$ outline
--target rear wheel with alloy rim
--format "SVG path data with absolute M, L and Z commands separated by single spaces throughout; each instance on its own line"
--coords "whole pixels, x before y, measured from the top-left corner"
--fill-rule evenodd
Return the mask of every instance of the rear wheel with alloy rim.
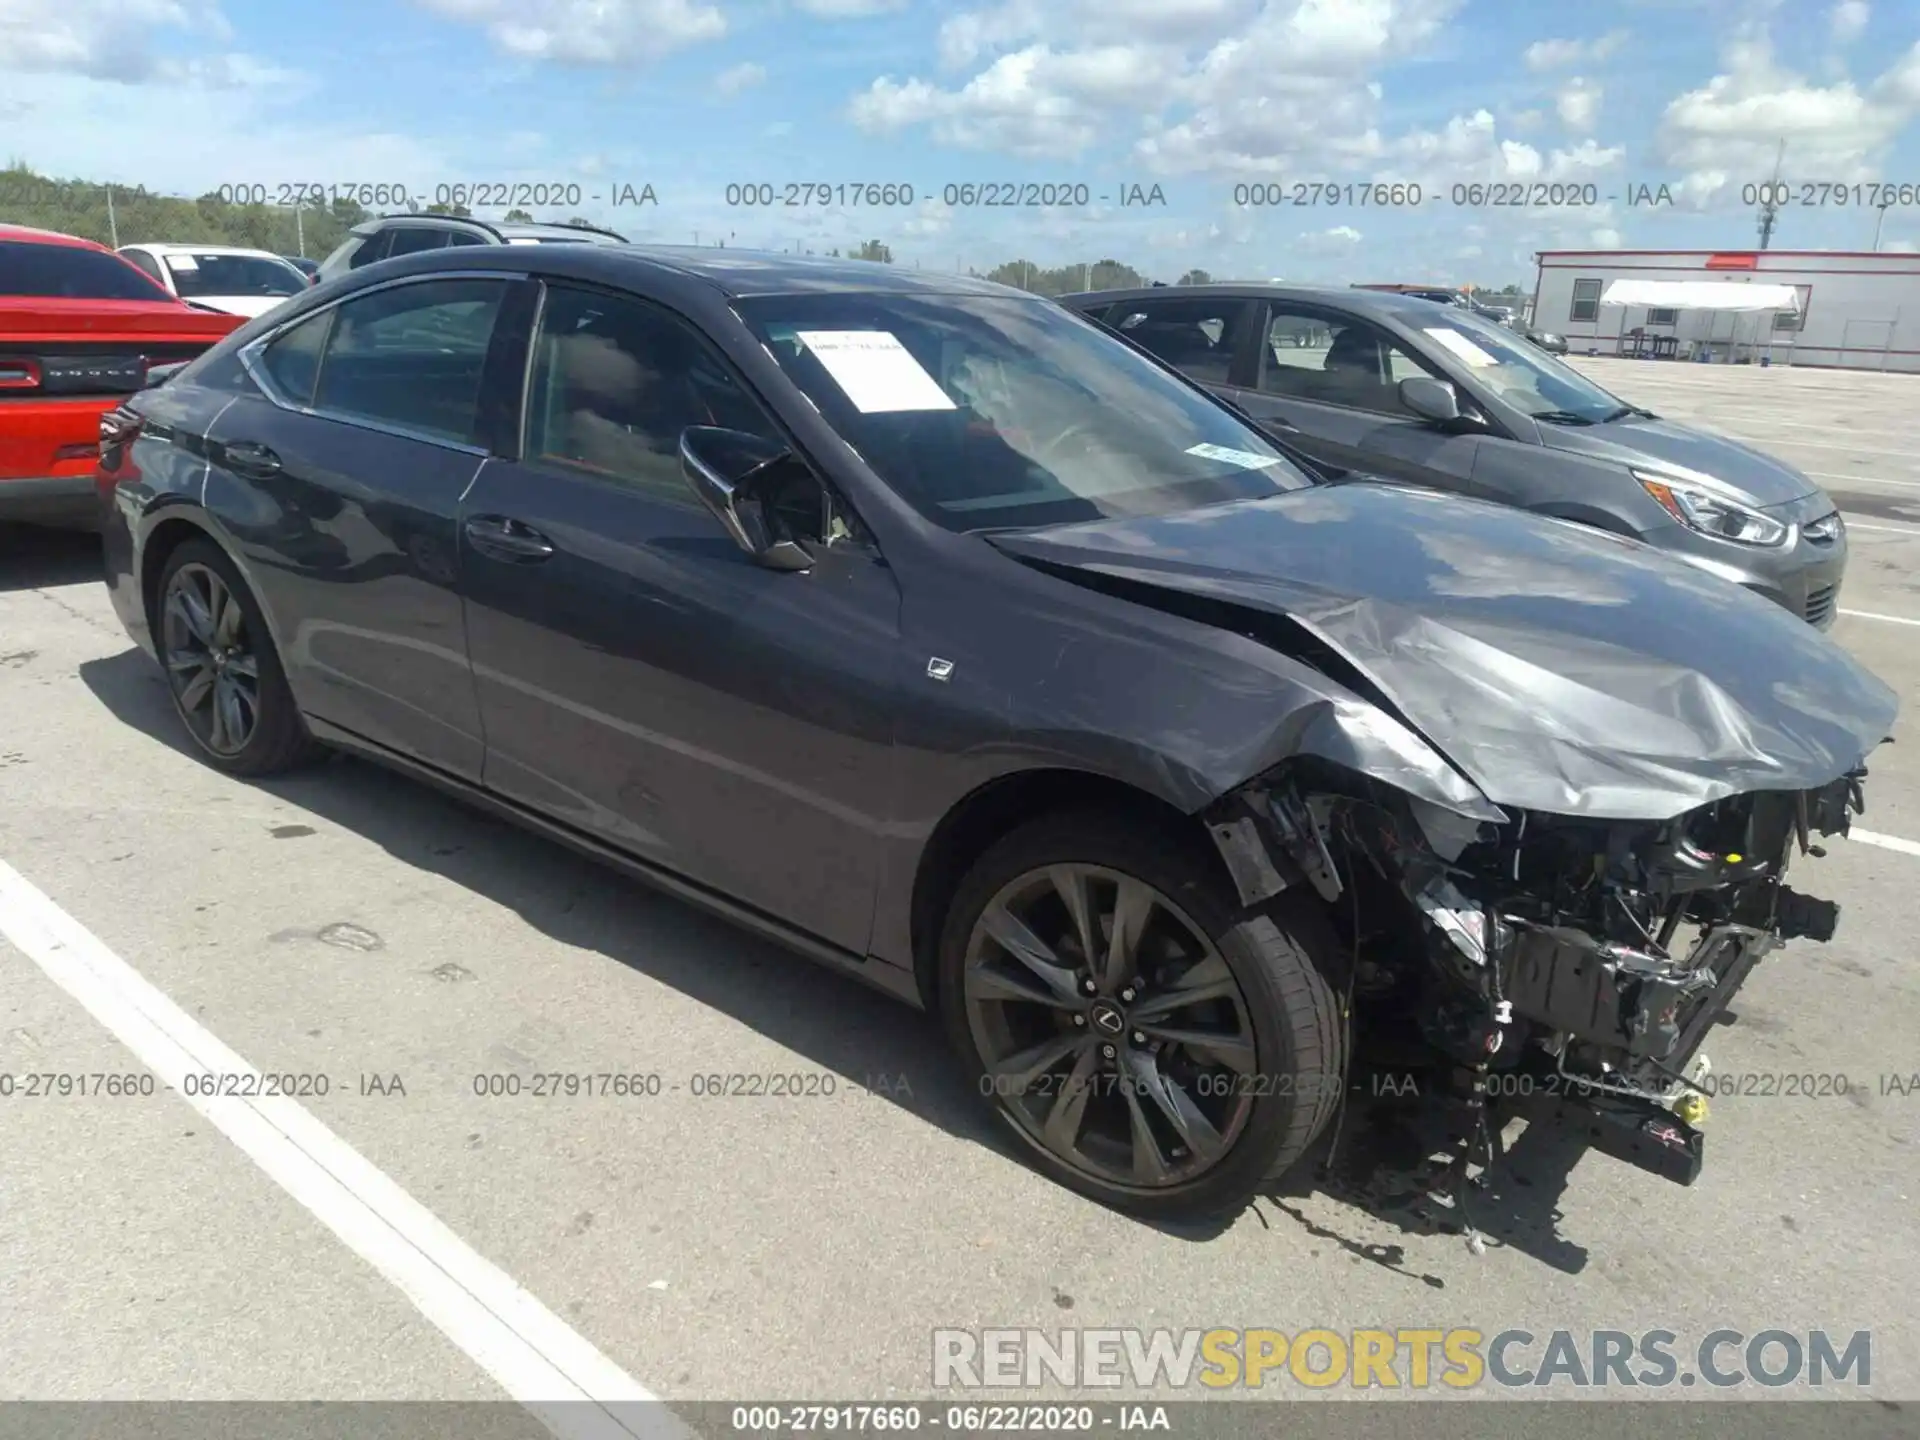
M 318 753 L 298 713 L 259 607 L 229 558 L 209 541 L 191 540 L 171 553 L 160 578 L 154 627 L 156 646 L 176 709 L 198 749 L 214 765 L 233 774 L 264 775 L 291 768 Z
M 1168 1218 L 1236 1210 L 1295 1163 L 1334 1113 L 1344 1084 L 1344 1034 L 1335 982 L 1340 951 L 1315 902 L 1290 899 L 1257 912 L 1244 910 L 1218 864 L 1187 837 L 1156 834 L 1124 816 L 1079 814 L 1048 817 L 1009 835 L 985 854 L 958 888 L 942 940 L 942 996 L 949 1029 L 986 1098 L 1023 1141 L 1038 1167 L 1073 1187 L 1124 1209 Z

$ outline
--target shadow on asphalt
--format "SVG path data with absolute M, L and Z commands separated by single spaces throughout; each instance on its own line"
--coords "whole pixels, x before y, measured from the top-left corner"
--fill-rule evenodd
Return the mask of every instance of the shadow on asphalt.
M 964 1082 L 933 1019 L 702 912 L 421 783 L 401 783 L 379 766 L 340 754 L 310 771 L 251 784 L 373 841 L 404 865 L 434 873 L 513 911 L 554 941 L 597 952 L 732 1017 L 835 1074 L 962 1138 L 1015 1158 L 1018 1153 Z M 1318 1190 L 1415 1235 L 1457 1233 L 1460 1220 L 1432 1190 L 1441 1163 L 1431 1159 L 1445 1144 L 1445 1114 L 1431 1101 L 1372 1098 L 1379 1087 L 1361 1074 L 1340 1127 L 1295 1172 L 1300 1188 L 1254 1204 L 1260 1224 L 1296 1224 L 1356 1255 L 1439 1289 L 1443 1281 L 1408 1268 L 1404 1246 L 1351 1241 L 1306 1216 L 1298 1201 Z M 1544 1140 L 1530 1157 L 1516 1151 L 1470 1202 L 1470 1220 L 1491 1244 L 1507 1244 L 1569 1273 L 1583 1267 L 1587 1253 L 1557 1237 L 1555 1201 L 1579 1150 L 1561 1153 Z M 133 649 L 80 666 L 81 679 L 113 717 L 183 754 L 199 759 L 180 726 L 159 670 L 143 652 Z M 1151 1224 L 1163 1233 L 1200 1244 L 1218 1235 L 1238 1217 L 1202 1224 Z
M 0 523 L 0 592 L 22 591 L 101 580 L 103 564 L 99 536 L 93 533 Z

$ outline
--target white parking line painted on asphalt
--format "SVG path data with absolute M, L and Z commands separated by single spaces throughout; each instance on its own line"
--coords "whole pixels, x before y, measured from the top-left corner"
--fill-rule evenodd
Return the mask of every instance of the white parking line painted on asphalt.
M 1846 522 L 1847 529 L 1899 534 L 1920 537 L 1920 527 L 1861 522 L 1853 519 L 1850 512 L 1842 512 Z
M 1855 828 L 1848 831 L 1848 838 L 1879 847 L 1910 855 L 1920 856 L 1920 843 L 1899 837 L 1885 835 Z
M 1841 615 L 1907 625 L 1920 625 L 1920 618 L 1904 617 L 1875 612 L 1843 608 L 1838 611 Z
M 4 861 L 0 861 L 0 933 L 81 1005 L 184 1101 L 199 1112 L 302 1206 L 405 1295 L 421 1313 L 560 1440 L 689 1440 L 689 1433 L 647 1390 L 507 1275 L 469 1247 L 432 1214 L 298 1103 L 282 1097 L 185 1094 L 187 1075 L 256 1075 L 260 1074 Z

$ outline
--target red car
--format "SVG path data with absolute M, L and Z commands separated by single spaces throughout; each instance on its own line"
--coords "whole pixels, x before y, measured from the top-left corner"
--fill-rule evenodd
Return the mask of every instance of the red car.
M 101 414 L 147 383 L 149 368 L 194 358 L 244 322 L 243 317 L 200 309 L 181 302 L 131 264 L 95 242 L 43 230 L 0 224 L 0 520 L 92 528 L 98 523 L 100 502 L 94 481 Z

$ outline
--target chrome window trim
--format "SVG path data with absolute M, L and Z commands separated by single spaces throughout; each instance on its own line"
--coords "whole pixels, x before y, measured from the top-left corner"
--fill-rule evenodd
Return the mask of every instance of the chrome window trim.
M 237 356 L 246 373 L 267 401 L 283 411 L 327 420 L 371 432 L 431 444 L 460 453 L 485 458 L 491 453 L 486 447 L 453 440 L 441 435 L 311 405 L 299 405 L 277 389 L 263 363 L 264 350 L 293 330 L 323 315 L 329 319 L 328 341 L 331 337 L 331 321 L 341 306 L 363 297 L 405 286 L 445 280 L 472 279 L 497 280 L 509 285 L 529 279 L 524 271 L 465 269 L 454 272 L 437 272 L 399 277 L 358 288 L 279 324 L 238 349 Z M 326 350 L 323 346 L 320 367 L 324 368 Z

